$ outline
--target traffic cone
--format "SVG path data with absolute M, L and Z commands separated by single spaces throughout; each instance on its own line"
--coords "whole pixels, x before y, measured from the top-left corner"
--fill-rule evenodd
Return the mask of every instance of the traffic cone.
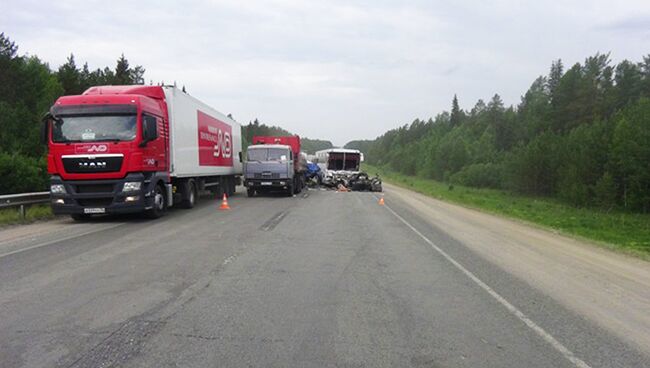
M 384 205 L 384 200 L 383 195 L 381 198 L 380 196 L 379 205 Z
M 230 210 L 230 207 L 229 207 L 226 194 L 224 192 L 221 205 L 219 208 L 221 210 Z

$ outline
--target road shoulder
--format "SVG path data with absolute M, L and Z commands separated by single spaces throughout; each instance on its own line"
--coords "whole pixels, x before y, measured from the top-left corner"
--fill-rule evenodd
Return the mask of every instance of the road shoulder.
M 440 229 L 486 260 L 525 282 L 570 309 L 625 340 L 644 350 L 650 345 L 650 316 L 646 313 L 650 308 L 650 264 L 645 261 L 609 251 L 584 242 L 511 220 L 434 199 L 406 189 L 386 184 L 387 200 L 396 200 L 401 202 L 431 225 Z

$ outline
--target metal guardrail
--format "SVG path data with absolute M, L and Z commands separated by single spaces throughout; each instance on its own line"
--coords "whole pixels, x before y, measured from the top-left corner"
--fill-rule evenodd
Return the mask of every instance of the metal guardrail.
M 25 207 L 30 205 L 42 203 L 48 203 L 50 200 L 50 192 L 35 192 L 31 193 L 25 193 L 4 195 L 0 195 L 0 209 L 7 208 L 15 207 L 19 207 L 21 218 L 25 219 Z

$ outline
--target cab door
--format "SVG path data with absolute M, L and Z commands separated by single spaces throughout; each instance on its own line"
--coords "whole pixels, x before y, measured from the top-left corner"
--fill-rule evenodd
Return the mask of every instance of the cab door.
M 167 168 L 167 136 L 165 126 L 161 117 L 146 113 L 145 112 L 142 116 L 143 124 L 143 137 L 148 126 L 149 127 L 155 127 L 155 132 L 150 131 L 147 133 L 150 137 L 153 133 L 155 137 L 146 143 L 143 148 L 143 169 L 146 171 L 165 171 Z

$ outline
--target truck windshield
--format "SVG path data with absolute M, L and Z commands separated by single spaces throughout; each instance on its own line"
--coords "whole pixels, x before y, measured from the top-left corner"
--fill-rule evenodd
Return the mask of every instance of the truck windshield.
M 108 141 L 130 141 L 135 139 L 136 135 L 136 115 L 103 115 L 101 116 L 63 116 L 59 121 L 55 121 L 53 125 L 52 134 L 53 141 L 58 143 L 69 142 L 85 142 Z
M 284 161 L 288 160 L 288 152 L 286 149 L 276 148 L 257 148 L 253 149 L 249 149 L 247 153 L 247 157 L 248 161 Z

